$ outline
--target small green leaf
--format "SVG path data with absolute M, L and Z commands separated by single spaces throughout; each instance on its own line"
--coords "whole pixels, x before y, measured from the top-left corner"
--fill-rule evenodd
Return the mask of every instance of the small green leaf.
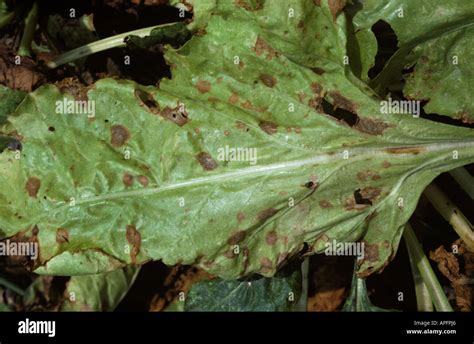
M 62 47 L 62 49 L 67 50 L 73 49 L 86 44 L 96 41 L 98 38 L 93 22 L 93 15 L 84 15 L 77 19 L 65 18 L 58 14 L 53 14 L 48 17 L 47 26 L 47 31 L 51 39 L 55 42 L 57 47 Z
M 0 107 L 0 124 L 6 123 L 7 116 L 13 113 L 17 107 L 25 97 L 27 93 L 22 91 L 14 90 L 0 84 L 0 100 L 1 98 Z
M 342 311 L 347 312 L 389 312 L 394 310 L 389 310 L 378 307 L 372 304 L 368 295 L 365 279 L 359 278 L 354 271 L 350 293 L 343 307 Z
M 191 34 L 187 27 L 186 22 L 177 22 L 177 23 L 156 28 L 152 30 L 148 36 L 142 37 L 137 36 L 133 35 L 127 37 L 125 40 L 128 46 L 132 48 L 139 48 L 146 49 L 153 46 L 157 44 L 169 44 L 176 47 L 184 43 L 189 39 Z
M 123 269 L 118 269 L 108 273 L 79 276 L 73 276 L 67 279 L 64 290 L 60 289 L 61 280 L 65 277 L 40 276 L 32 283 L 28 289 L 24 302 L 27 309 L 35 310 L 84 311 L 112 311 L 120 302 L 132 286 L 140 269 L 131 266 Z
M 198 282 L 193 285 L 185 300 L 184 311 L 222 311 L 226 312 L 255 311 L 293 311 L 297 310 L 298 301 L 301 293 L 301 273 L 296 271 L 287 276 L 277 275 L 272 278 L 256 277 L 255 279 L 247 278 L 244 280 L 228 280 L 216 279 Z

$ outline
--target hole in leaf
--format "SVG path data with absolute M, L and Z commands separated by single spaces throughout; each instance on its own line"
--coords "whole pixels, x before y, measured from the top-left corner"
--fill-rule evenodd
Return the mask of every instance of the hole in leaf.
M 325 113 L 335 118 L 340 121 L 342 121 L 346 123 L 351 127 L 355 125 L 359 119 L 357 115 L 349 111 L 339 108 L 334 109 L 332 104 L 330 103 L 325 99 L 323 99 L 322 102 L 322 106 Z
M 368 74 L 370 79 L 372 79 L 378 75 L 382 71 L 384 66 L 392 56 L 398 49 L 398 39 L 396 35 L 391 26 L 387 22 L 380 20 L 372 26 L 372 30 L 375 36 L 377 41 L 378 49 L 375 59 L 375 65 L 369 70 Z
M 360 189 L 358 189 L 354 191 L 354 197 L 356 204 L 365 205 L 372 205 L 372 201 L 369 199 L 363 197 Z

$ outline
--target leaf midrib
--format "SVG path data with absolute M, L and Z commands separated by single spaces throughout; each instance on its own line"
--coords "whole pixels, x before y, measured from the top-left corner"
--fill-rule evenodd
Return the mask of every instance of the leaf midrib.
M 474 158 L 474 139 L 471 140 L 457 141 L 450 141 L 412 145 L 401 145 L 380 147 L 374 148 L 370 147 L 342 148 L 336 151 L 318 154 L 310 158 L 282 162 L 259 166 L 254 166 L 243 168 L 237 170 L 176 182 L 148 188 L 104 194 L 93 197 L 89 197 L 77 200 L 74 206 L 108 201 L 121 198 L 142 197 L 150 196 L 163 192 L 182 188 L 210 183 L 222 182 L 234 179 L 255 176 L 264 175 L 273 172 L 292 170 L 306 166 L 328 163 L 342 159 L 341 154 L 347 149 L 350 157 L 348 161 L 362 160 L 377 157 L 382 158 L 398 156 L 419 156 L 412 153 L 400 153 L 396 154 L 386 151 L 392 149 L 397 149 L 410 148 L 424 150 L 419 154 L 457 149 L 469 149 L 469 156 Z M 55 204 L 57 210 L 61 210 L 66 207 L 70 207 L 69 202 L 62 201 Z

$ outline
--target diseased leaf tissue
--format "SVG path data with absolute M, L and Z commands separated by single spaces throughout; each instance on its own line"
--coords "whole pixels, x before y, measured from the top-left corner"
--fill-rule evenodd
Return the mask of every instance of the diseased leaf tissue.
M 264 0 L 188 1 L 184 3 L 195 15 L 188 27 L 195 35 L 180 48 L 166 47 L 165 59 L 172 69 L 172 78 L 161 80 L 159 87 L 143 86 L 133 81 L 102 79 L 80 95 L 48 84 L 27 95 L 17 108 L 7 107 L 8 118 L 0 132 L 21 142 L 21 154 L 11 147 L 0 154 L 0 237 L 36 241 L 41 249 L 33 268 L 36 273 L 58 275 L 79 275 L 110 271 L 128 265 L 161 259 L 166 265 L 193 264 L 228 280 L 255 273 L 270 277 L 295 254 L 324 252 L 325 242 L 361 240 L 367 246 L 358 268 L 359 277 L 381 270 L 396 253 L 403 227 L 410 217 L 424 188 L 440 173 L 474 161 L 474 137 L 471 129 L 435 122 L 405 114 L 382 114 L 380 99 L 362 80 L 368 79 L 352 70 L 348 47 L 358 38 L 361 50 L 374 43 L 370 28 L 375 19 L 389 17 L 387 8 L 369 0 L 354 20 L 358 36 L 349 35 L 344 0 L 285 0 L 278 4 Z M 440 86 L 448 75 L 438 70 L 429 82 L 422 82 L 437 57 L 429 53 L 432 42 L 421 33 L 395 27 L 403 42 L 411 42 L 419 36 L 425 39 L 404 63 L 416 67 L 403 92 L 416 100 L 433 96 L 426 109 L 472 121 L 472 101 L 463 99 L 463 93 L 445 100 Z M 57 104 L 76 101 L 94 102 L 94 113 L 61 114 L 56 111 Z M 375 54 L 359 62 L 367 71 L 375 58 Z M 387 86 L 382 82 L 374 87 L 382 95 Z M 407 10 L 410 20 L 418 20 Z M 404 5 L 405 0 L 390 3 Z

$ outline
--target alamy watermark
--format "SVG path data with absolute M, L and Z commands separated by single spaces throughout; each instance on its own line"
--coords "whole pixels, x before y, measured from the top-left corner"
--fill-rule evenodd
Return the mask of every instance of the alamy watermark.
M 90 118 L 95 118 L 95 101 L 89 100 L 74 100 L 63 98 L 63 100 L 57 101 L 55 103 L 55 112 L 58 114 L 83 114 Z
M 420 101 L 412 100 L 393 100 L 392 98 L 388 98 L 388 100 L 384 100 L 380 102 L 380 110 L 382 114 L 410 114 L 414 117 L 419 117 L 421 110 L 421 105 Z
M 330 241 L 332 242 L 325 242 L 325 249 L 324 253 L 328 256 L 356 256 L 360 260 L 364 259 L 365 246 L 365 242 L 342 242 L 335 240 Z
M 7 240 L 0 242 L 0 256 L 26 256 L 31 258 L 29 259 L 36 260 L 38 257 L 38 242 L 21 242 L 11 241 L 7 239 Z
M 252 165 L 256 165 L 257 161 L 257 148 L 241 147 L 231 147 L 227 146 L 218 148 L 218 155 L 217 159 L 220 161 L 248 161 Z

